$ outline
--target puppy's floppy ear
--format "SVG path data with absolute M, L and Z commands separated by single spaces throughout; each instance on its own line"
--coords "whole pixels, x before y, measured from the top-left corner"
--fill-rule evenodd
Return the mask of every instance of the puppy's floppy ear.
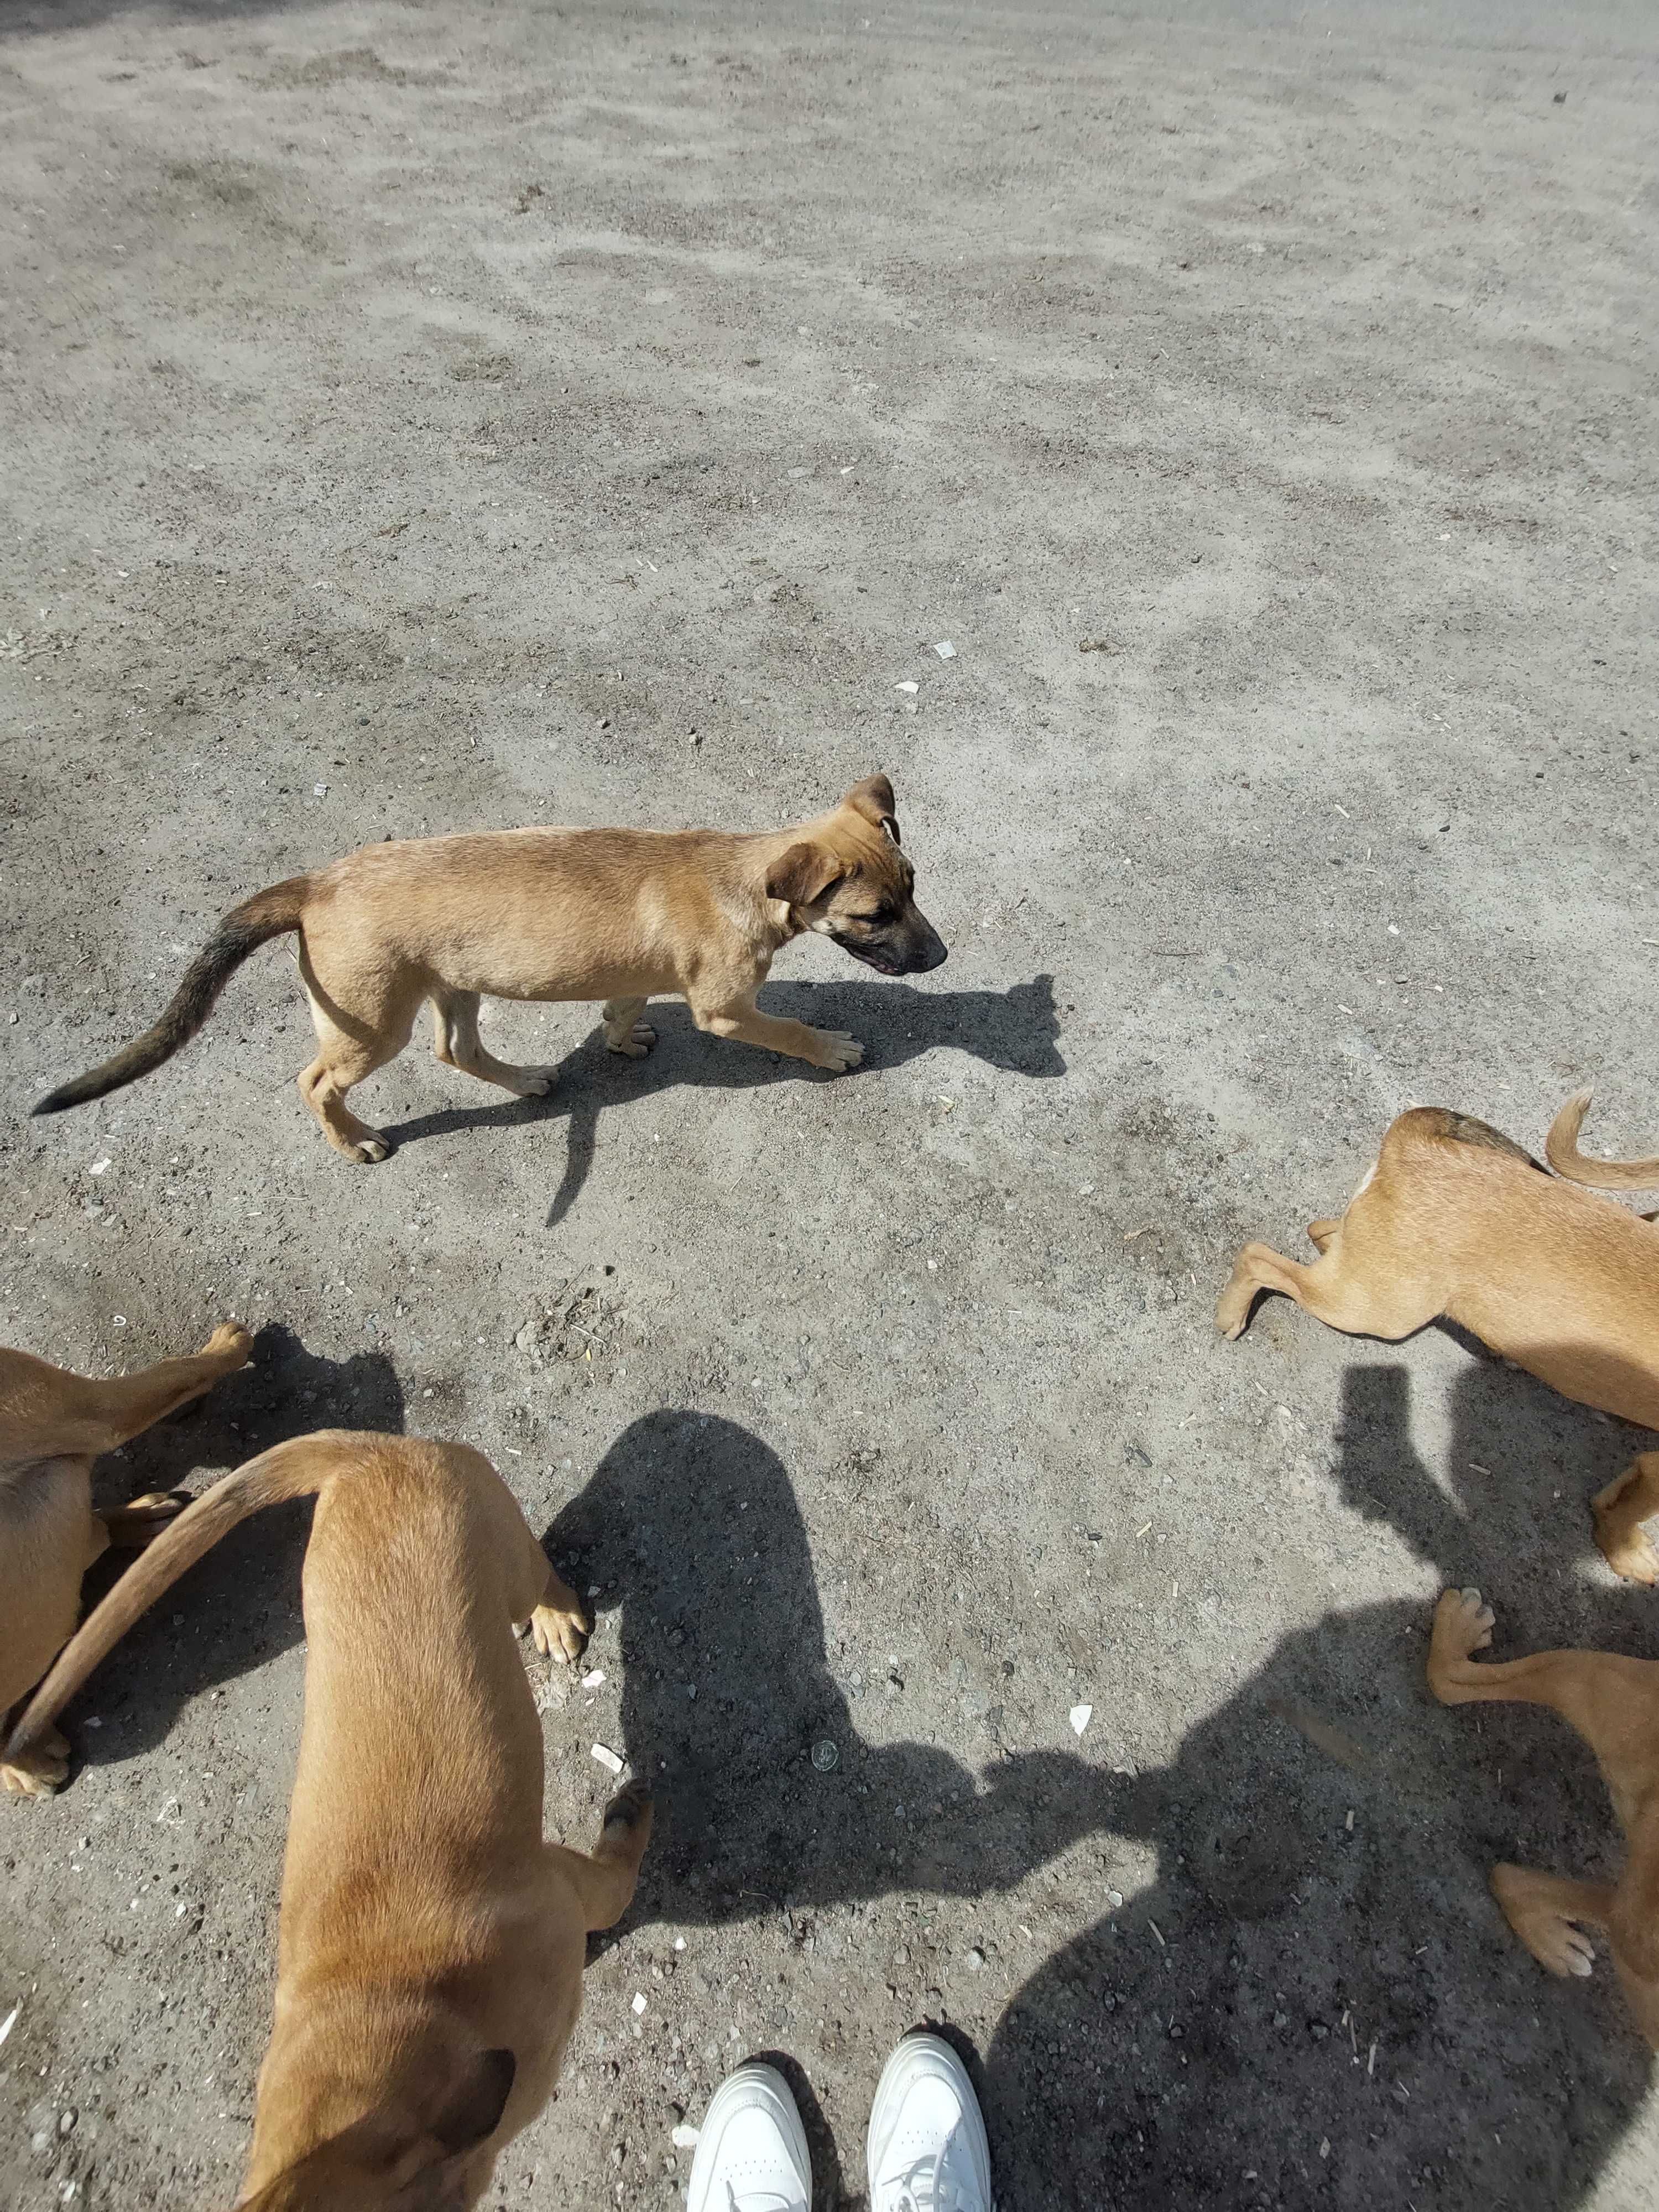
M 792 845 L 772 863 L 764 882 L 767 896 L 796 906 L 811 903 L 847 872 L 845 863 L 826 847 L 803 840 Z
M 336 2212 L 347 2206 L 363 2212 L 466 2212 L 465 2154 L 489 2139 L 499 2124 L 516 2075 L 515 2054 L 504 2048 L 483 2050 L 464 2063 L 428 2115 L 391 2116 L 374 2110 L 321 2144 L 236 2209 L 240 2212 Z
M 516 2075 L 516 2058 L 510 2048 L 482 2051 L 450 2088 L 429 2123 L 429 2131 L 452 2154 L 470 2149 L 492 2135 L 499 2123 Z
M 884 774 L 878 773 L 861 781 L 846 793 L 842 804 L 853 808 L 876 826 L 886 831 L 896 843 L 902 842 L 895 811 L 896 802 L 891 783 Z

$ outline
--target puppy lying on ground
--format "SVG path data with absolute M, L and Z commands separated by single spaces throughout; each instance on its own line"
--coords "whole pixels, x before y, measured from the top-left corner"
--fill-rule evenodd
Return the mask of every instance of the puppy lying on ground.
M 136 1437 L 246 1363 L 252 1340 L 240 1326 L 225 1325 L 192 1357 L 161 1362 L 137 1374 L 107 1382 L 82 1377 L 19 1350 L 0 1347 L 0 1735 L 10 1708 L 37 1684 L 76 1628 L 83 1571 L 111 1546 L 140 1549 L 180 1510 L 178 1500 L 149 1493 L 108 1516 L 94 1515 L 90 1504 L 93 1459 Z M 50 1794 L 66 1773 L 68 1746 L 56 1730 L 46 1730 L 27 1760 L 0 1758 L 0 1783 L 9 1791 L 37 1796 Z
M 102 1066 L 50 1092 L 33 1110 L 48 1114 L 102 1096 L 161 1065 L 202 1027 L 229 975 L 266 939 L 295 931 L 320 1048 L 297 1085 L 332 1146 L 355 1163 L 385 1159 L 389 1144 L 346 1108 L 348 1091 L 404 1048 L 422 1001 L 432 1002 L 438 1059 L 520 1096 L 545 1094 L 555 1071 L 502 1064 L 483 1047 L 477 1025 L 481 995 L 536 1001 L 601 1000 L 608 1048 L 639 1057 L 655 1040 L 640 1017 L 650 995 L 684 995 L 698 1027 L 838 1072 L 859 1064 L 863 1048 L 849 1036 L 761 1013 L 754 1002 L 778 949 L 806 929 L 825 935 L 884 975 L 927 971 L 945 962 L 946 949 L 913 901 L 914 871 L 900 849 L 891 784 L 879 774 L 855 785 L 831 812 L 778 834 L 532 829 L 376 845 L 258 893 L 225 916 L 155 1026 Z
M 1378 1157 L 1340 1220 L 1314 1221 L 1307 1232 L 1322 1255 L 1311 1265 L 1295 1264 L 1257 1242 L 1243 1249 L 1216 1309 L 1217 1325 L 1231 1339 L 1242 1334 L 1259 1291 L 1280 1291 L 1332 1328 L 1397 1341 L 1442 1315 L 1468 1328 L 1503 1355 L 1570 1397 L 1650 1428 L 1659 1428 L 1659 1229 L 1613 1204 L 1554 1179 L 1514 1142 L 1483 1123 L 1442 1109 L 1414 1109 L 1399 1116 L 1385 1133 Z M 1659 1455 L 1645 1455 L 1595 1499 L 1598 1545 L 1616 1572 L 1646 1583 L 1659 1580 L 1659 1556 L 1644 1526 L 1659 1513 Z
M 1512 1929 L 1540 1963 L 1554 1974 L 1589 1976 L 1594 1965 L 1591 1946 L 1575 1923 L 1605 1929 L 1617 1972 L 1637 2023 L 1655 2048 L 1659 2050 L 1659 1663 L 1583 1650 L 1552 1651 L 1504 1663 L 1476 1663 L 1470 1655 L 1490 1644 L 1495 1615 L 1474 1589 L 1443 1593 L 1436 1613 L 1427 1668 L 1430 1687 L 1443 1703 L 1513 1700 L 1549 1705 L 1573 1725 L 1594 1751 L 1628 1844 L 1628 1862 L 1618 1884 L 1579 1881 L 1504 1863 L 1493 1869 L 1491 1885 Z
M 240 2203 L 265 2212 L 447 2212 L 477 2202 L 503 2145 L 539 2112 L 551 2093 L 580 2004 L 586 1933 L 614 1923 L 629 1905 L 652 1820 L 649 1799 L 636 1787 L 614 1799 L 592 1856 L 543 1842 L 543 1735 L 512 1626 L 530 1620 L 538 1648 L 568 1661 L 579 1655 L 587 1623 L 579 1600 L 552 1570 L 507 1486 L 482 1455 L 459 1445 L 335 1431 L 290 1441 L 260 1455 L 188 1507 L 90 1616 L 30 1704 L 6 1755 L 27 1758 L 41 1729 L 138 1614 L 232 1527 L 266 1504 L 315 1493 L 318 1500 L 303 1574 L 307 1688 L 283 1884 L 274 2032 L 259 2076 L 252 2146 Z

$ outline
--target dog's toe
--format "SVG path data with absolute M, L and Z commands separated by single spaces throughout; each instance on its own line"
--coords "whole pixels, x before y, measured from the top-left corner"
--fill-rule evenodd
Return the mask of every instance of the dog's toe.
M 821 1056 L 819 1065 L 830 1072 L 843 1072 L 860 1064 L 864 1057 L 864 1048 L 861 1043 L 848 1033 L 817 1031 Z
M 190 1499 L 161 1493 L 151 1493 L 132 1499 L 121 1510 L 121 1521 L 116 1540 L 130 1549 L 142 1548 L 160 1534 L 162 1528 L 182 1511 Z
M 631 1828 L 650 1815 L 653 1808 L 653 1799 L 649 1789 L 642 1781 L 632 1780 L 611 1799 L 605 1811 L 603 1826 L 606 1828 L 621 1826 Z
M 543 1655 L 568 1665 L 580 1657 L 586 1641 L 589 1624 L 580 1615 L 545 1606 L 538 1607 L 532 1617 L 532 1632 L 537 1647 Z
M 54 1730 L 51 1737 L 32 1749 L 26 1762 L 0 1764 L 0 1785 L 11 1793 L 34 1798 L 52 1796 L 66 1779 L 69 1769 L 69 1747 L 64 1739 Z
M 380 1164 L 389 1157 L 392 1148 L 388 1140 L 378 1135 L 373 1135 L 359 1141 L 349 1149 L 347 1156 L 356 1164 Z

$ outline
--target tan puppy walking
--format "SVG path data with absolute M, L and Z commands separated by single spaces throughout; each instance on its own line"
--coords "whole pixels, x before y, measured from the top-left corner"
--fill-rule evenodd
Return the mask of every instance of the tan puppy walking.
M 1517 1145 L 1482 1122 L 1442 1109 L 1414 1109 L 1399 1116 L 1386 1132 L 1377 1158 L 1340 1218 L 1312 1222 L 1307 1232 L 1321 1255 L 1311 1265 L 1294 1263 L 1258 1242 L 1243 1249 L 1216 1309 L 1217 1326 L 1231 1339 L 1242 1334 L 1259 1291 L 1281 1291 L 1332 1328 L 1397 1341 L 1443 1315 L 1565 1395 L 1650 1428 L 1659 1428 L 1659 1230 L 1620 1206 L 1553 1177 Z M 1659 1455 L 1644 1455 L 1594 1500 L 1597 1542 L 1615 1572 L 1647 1583 L 1659 1580 L 1659 1555 L 1648 1528 L 1659 1515 Z
M 579 1654 L 587 1623 L 580 1601 L 552 1570 L 507 1487 L 482 1455 L 459 1445 L 335 1431 L 290 1441 L 263 1454 L 190 1505 L 91 1615 L 31 1703 L 7 1755 L 21 1756 L 139 1613 L 232 1527 L 265 1504 L 314 1493 L 318 1501 L 303 1574 L 307 1697 L 283 1882 L 274 2030 L 258 2080 L 253 2141 L 240 2203 L 270 2212 L 453 2212 L 477 2202 L 500 2151 L 546 2104 L 580 2007 L 586 1933 L 614 1923 L 629 1905 L 652 1820 L 649 1798 L 635 1788 L 614 1799 L 591 1856 L 543 1841 L 543 1736 L 513 1626 L 529 1620 L 539 1650 L 568 1661 Z
M 1492 1871 L 1492 1887 L 1512 1929 L 1540 1963 L 1554 1975 L 1589 1976 L 1595 1956 L 1581 1927 L 1605 1929 L 1620 1983 L 1642 2033 L 1659 2051 L 1659 1663 L 1593 1652 L 1559 1650 L 1504 1663 L 1477 1663 L 1471 1654 L 1491 1644 L 1495 1616 L 1475 1589 L 1443 1592 L 1437 1607 L 1427 1668 L 1430 1687 L 1442 1702 L 1520 1701 L 1550 1706 L 1574 1726 L 1595 1753 L 1628 1844 L 1627 1863 L 1617 1884 L 1581 1881 L 1502 1863 Z
M 902 851 L 889 779 L 876 775 L 854 786 L 830 812 L 783 832 L 742 835 L 708 830 L 528 829 L 376 845 L 260 892 L 226 915 L 155 1026 L 103 1066 L 50 1092 L 33 1110 L 50 1114 L 104 1095 L 161 1065 L 200 1030 L 229 975 L 264 941 L 289 931 L 300 934 L 300 963 L 319 1039 L 319 1055 L 297 1079 L 301 1095 L 334 1147 L 355 1163 L 385 1159 L 390 1144 L 346 1108 L 348 1092 L 404 1048 L 422 1002 L 431 1001 L 438 1059 L 519 1096 L 545 1094 L 556 1071 L 504 1064 L 484 1049 L 477 1028 L 481 996 L 532 1001 L 601 1000 L 608 1049 L 631 1057 L 649 1051 L 654 1034 L 640 1018 L 651 995 L 683 995 L 699 1028 L 838 1072 L 859 1064 L 863 1047 L 849 1036 L 761 1013 L 755 999 L 779 949 L 805 930 L 822 933 L 884 975 L 929 970 L 945 961 L 946 949 L 913 901 L 914 870 Z
M 94 1458 L 131 1440 L 246 1363 L 252 1339 L 238 1325 L 219 1327 L 199 1354 L 161 1362 L 135 1375 L 107 1381 L 82 1377 L 19 1350 L 0 1346 L 0 1741 L 7 1713 L 40 1679 L 76 1627 L 82 1574 L 109 1547 L 141 1549 L 179 1511 L 179 1501 L 152 1492 L 102 1516 L 92 1511 L 91 1470 Z M 0 1758 L 0 1784 L 9 1791 L 35 1796 L 50 1795 L 66 1774 L 69 1747 L 55 1729 L 40 1735 L 27 1759 Z

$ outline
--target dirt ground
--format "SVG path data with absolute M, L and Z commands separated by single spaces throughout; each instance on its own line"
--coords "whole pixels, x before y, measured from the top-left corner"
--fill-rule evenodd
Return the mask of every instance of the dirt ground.
M 922 2018 L 947 2023 L 979 2067 L 1003 2207 L 1641 2208 L 1659 2197 L 1653 2070 L 1610 1982 L 1552 1983 L 1510 1938 L 1485 1888 L 1497 1856 L 1588 1873 L 1619 1855 L 1589 1758 L 1547 1714 L 1441 1711 L 1421 1681 L 1431 1601 L 1449 1579 L 1492 1595 L 1504 1653 L 1565 1642 L 1659 1654 L 1659 1598 L 1616 1587 L 1590 1547 L 1586 1501 L 1640 1440 L 1434 1329 L 1400 1347 L 1340 1338 L 1280 1304 L 1224 1346 L 1210 1313 L 1236 1244 L 1338 1209 L 1401 1105 L 1455 1103 L 1534 1145 L 1565 1091 L 1601 1082 L 1590 1142 L 1631 1152 L 1659 1136 L 1649 829 L 1656 750 L 1656 18 L 1638 6 L 1189 7 L 1180 20 L 1076 6 L 258 4 L 131 9 L 88 2 L 0 16 L 5 778 L 0 1337 L 100 1374 L 189 1348 L 230 1315 L 258 1331 L 258 1365 L 100 1470 L 106 1495 L 209 1478 L 276 1437 L 337 1422 L 462 1437 L 491 1454 L 599 1613 L 587 1690 L 526 1658 L 545 1711 L 550 1832 L 592 1835 L 613 1746 L 659 1786 L 663 1821 L 635 1911 L 596 1956 L 558 2100 L 501 2159 L 489 2205 L 671 2205 L 690 2163 L 672 2138 L 744 2052 L 794 2063 L 829 2205 L 861 2203 L 867 2100 L 890 2042 Z M 397 1139 L 387 1164 L 354 1170 L 329 1152 L 292 1090 L 310 1030 L 285 946 L 257 955 L 185 1056 L 101 1106 L 30 1124 L 27 1104 L 148 1023 L 219 913 L 258 885 L 383 836 L 530 822 L 780 824 L 884 767 L 950 964 L 920 985 L 884 983 L 819 943 L 786 953 L 765 1001 L 865 1039 L 864 1067 L 835 1080 L 702 1036 L 671 1005 L 649 1061 L 608 1060 L 583 1008 L 488 1012 L 508 1057 L 567 1059 L 548 1100 L 506 1103 L 413 1048 L 355 1101 Z M 237 2188 L 270 2001 L 276 1898 L 303 1679 L 297 1510 L 241 1530 L 130 1638 L 70 1713 L 78 1768 L 57 1802 L 0 1808 L 1 2197 L 24 2208 L 228 2205 Z

